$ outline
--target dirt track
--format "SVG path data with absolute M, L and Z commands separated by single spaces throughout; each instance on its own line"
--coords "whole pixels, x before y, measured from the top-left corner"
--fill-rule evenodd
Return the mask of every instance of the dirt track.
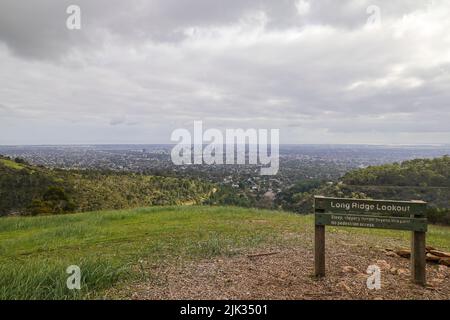
M 369 248 L 364 239 L 353 241 L 356 245 L 348 245 L 349 241 L 345 236 L 333 235 L 332 239 L 327 239 L 327 277 L 318 280 L 312 276 L 313 256 L 310 243 L 302 248 L 297 246 L 289 248 L 266 248 L 232 257 L 225 257 L 194 262 L 174 263 L 167 265 L 148 265 L 145 269 L 150 278 L 146 281 L 132 284 L 114 293 L 115 296 L 131 299 L 334 299 L 450 299 L 450 268 L 427 264 L 427 274 L 428 286 L 424 288 L 410 283 L 409 259 L 388 256 L 381 248 L 390 244 L 385 243 Z M 366 272 L 368 265 L 377 264 L 381 269 L 381 290 L 368 290 L 366 283 L 368 275 Z M 269 252 L 278 252 L 272 255 L 252 257 L 247 255 Z

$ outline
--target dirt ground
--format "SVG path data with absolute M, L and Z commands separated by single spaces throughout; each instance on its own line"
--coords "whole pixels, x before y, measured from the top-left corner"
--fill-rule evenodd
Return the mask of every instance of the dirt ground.
M 327 239 L 327 274 L 325 278 L 317 279 L 313 277 L 313 252 L 311 239 L 304 239 L 308 245 L 279 248 L 275 247 L 265 248 L 231 257 L 222 257 L 209 260 L 172 263 L 165 265 L 148 265 L 144 267 L 149 279 L 134 283 L 114 293 L 113 295 L 128 299 L 272 299 L 278 300 L 293 299 L 420 299 L 450 299 L 450 268 L 427 263 L 427 286 L 423 287 L 410 283 L 409 260 L 387 253 L 384 248 L 393 247 L 392 243 L 378 243 L 374 246 L 367 245 L 367 239 L 362 238 L 351 241 L 345 236 L 332 235 L 331 239 Z M 369 265 L 378 265 L 381 270 L 381 290 L 369 290 L 366 283 L 369 276 L 366 272 Z M 253 256 L 251 255 L 270 253 L 270 255 Z

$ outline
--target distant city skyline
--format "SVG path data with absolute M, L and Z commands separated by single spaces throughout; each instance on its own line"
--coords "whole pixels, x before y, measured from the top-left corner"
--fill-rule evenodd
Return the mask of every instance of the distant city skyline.
M 89 143 L 55 144 L 0 144 L 0 146 L 7 147 L 57 147 L 59 146 L 64 147 L 68 147 L 72 146 L 77 147 L 102 146 L 167 146 L 175 146 L 177 143 L 172 143 L 167 143 Z M 438 144 L 434 143 L 412 144 L 380 144 L 372 143 L 374 144 L 351 143 L 302 143 L 281 143 L 280 146 L 337 146 L 335 147 L 344 146 L 349 146 L 362 147 L 366 146 L 375 147 L 377 146 L 388 147 L 446 147 L 450 146 L 450 144 L 444 143 Z M 208 143 L 203 143 L 204 146 L 208 145 Z
M 170 144 L 171 133 L 178 128 L 192 129 L 194 121 L 203 121 L 206 128 L 229 129 L 280 129 L 280 144 L 450 145 L 450 3 L 444 0 L 426 1 L 415 0 L 383 1 L 355 0 L 290 0 L 286 1 L 248 0 L 213 1 L 209 0 L 157 0 L 153 1 L 91 0 L 43 0 L 30 5 L 21 0 L 3 0 L 0 4 L 0 145 Z M 80 8 L 80 29 L 67 27 L 72 11 L 66 9 L 75 4 Z

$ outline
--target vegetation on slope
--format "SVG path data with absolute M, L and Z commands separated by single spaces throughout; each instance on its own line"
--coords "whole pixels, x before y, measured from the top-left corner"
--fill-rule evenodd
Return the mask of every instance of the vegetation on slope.
M 297 187 L 293 186 L 293 192 L 284 192 L 277 200 L 278 205 L 284 209 L 294 210 L 301 213 L 312 212 L 313 196 L 320 195 L 334 197 L 404 200 L 422 200 L 429 203 L 428 219 L 432 223 L 438 223 L 450 225 L 450 157 L 446 156 L 440 158 L 430 159 L 417 159 L 400 163 L 389 164 L 350 171 L 337 183 L 324 183 L 319 187 L 312 186 L 296 193 Z
M 142 206 L 191 204 L 228 205 L 273 209 L 280 209 L 302 213 L 312 213 L 313 195 L 343 197 L 404 200 L 425 200 L 431 205 L 428 214 L 429 221 L 433 223 L 450 224 L 450 156 L 433 159 L 420 159 L 350 171 L 337 182 L 326 182 L 319 180 L 310 180 L 298 181 L 292 186 L 277 194 L 270 192 L 255 197 L 237 188 L 213 185 L 200 179 L 152 176 L 127 172 L 113 172 L 85 170 L 81 171 L 71 170 L 51 169 L 27 164 L 23 160 L 0 157 L 0 215 L 13 214 L 27 214 L 32 215 L 110 209 L 133 208 Z
M 345 184 L 354 185 L 399 186 L 434 187 L 450 187 L 450 156 L 444 156 L 444 157 L 432 159 L 416 159 L 399 163 L 389 164 L 378 166 L 373 166 L 363 169 L 351 171 L 344 176 L 342 180 Z
M 105 172 L 89 170 L 77 171 L 73 170 L 51 169 L 40 166 L 32 166 L 19 159 L 12 160 L 4 157 L 0 157 L 0 215 L 17 214 L 33 215 L 111 209 L 131 208 L 155 205 L 176 205 L 201 203 L 210 193 L 213 185 L 196 179 L 187 179 L 168 177 L 160 177 L 122 172 Z

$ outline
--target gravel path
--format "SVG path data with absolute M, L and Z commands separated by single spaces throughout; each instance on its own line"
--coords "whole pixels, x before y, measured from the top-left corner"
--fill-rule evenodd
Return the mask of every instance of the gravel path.
M 144 270 L 148 277 L 146 281 L 132 284 L 111 293 L 116 297 L 131 299 L 331 299 L 450 299 L 450 269 L 444 266 L 427 264 L 427 287 L 424 288 L 410 283 L 409 260 L 396 256 L 390 256 L 383 248 L 396 248 L 387 240 L 372 247 L 370 239 L 361 236 L 349 235 L 331 234 L 327 239 L 327 277 L 318 280 L 312 276 L 313 256 L 311 239 L 307 238 L 303 239 L 305 245 L 281 248 L 269 247 L 231 257 L 221 257 L 209 260 L 170 263 L 166 265 L 146 265 Z M 369 276 L 366 272 L 368 265 L 378 265 L 381 270 L 381 290 L 368 290 L 366 283 Z M 261 253 L 273 253 L 275 254 L 252 257 L 248 255 Z

